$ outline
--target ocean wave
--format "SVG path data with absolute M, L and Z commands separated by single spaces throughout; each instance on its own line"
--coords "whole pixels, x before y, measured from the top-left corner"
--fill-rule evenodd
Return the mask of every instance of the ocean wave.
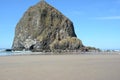
M 32 51 L 6 51 L 6 49 L 0 49 L 0 56 L 6 56 L 15 55 L 24 54 L 28 54 Z
M 5 52 L 5 49 L 0 49 L 0 52 Z

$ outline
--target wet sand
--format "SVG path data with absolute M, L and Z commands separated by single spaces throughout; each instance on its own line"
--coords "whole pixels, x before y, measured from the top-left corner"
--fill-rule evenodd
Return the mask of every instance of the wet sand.
M 0 80 L 120 80 L 120 55 L 26 55 L 28 56 L 22 55 L 24 56 L 8 56 L 0 57 Z

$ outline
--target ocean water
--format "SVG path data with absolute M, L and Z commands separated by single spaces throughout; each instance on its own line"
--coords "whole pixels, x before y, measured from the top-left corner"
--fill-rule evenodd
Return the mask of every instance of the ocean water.
M 31 51 L 4 51 L 7 49 L 0 49 L 0 56 L 5 56 L 18 55 L 23 54 L 27 54 Z
M 19 55 L 27 54 L 31 54 L 31 51 L 6 51 L 6 49 L 1 49 L 0 47 L 0 56 L 6 56 Z M 112 50 L 109 52 L 104 51 L 100 52 L 95 52 L 97 53 L 91 52 L 87 52 L 84 54 L 92 54 L 90 55 L 95 54 L 119 54 L 120 56 L 120 49 L 118 50 L 114 50 L 114 51 Z M 38 53 L 41 54 L 45 54 L 43 53 Z

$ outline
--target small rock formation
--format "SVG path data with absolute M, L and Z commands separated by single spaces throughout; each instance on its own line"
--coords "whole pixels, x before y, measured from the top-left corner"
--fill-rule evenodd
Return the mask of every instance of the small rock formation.
M 84 47 L 82 43 L 77 37 L 75 33 L 73 23 L 66 17 L 60 12 L 56 9 L 44 1 L 40 1 L 39 3 L 34 6 L 30 7 L 25 13 L 21 19 L 18 23 L 16 27 L 14 40 L 13 42 L 12 49 L 15 50 L 21 50 L 25 49 L 26 50 L 39 51 L 48 50 L 52 51 L 57 49 L 64 50 L 72 50 L 81 49 L 79 48 Z

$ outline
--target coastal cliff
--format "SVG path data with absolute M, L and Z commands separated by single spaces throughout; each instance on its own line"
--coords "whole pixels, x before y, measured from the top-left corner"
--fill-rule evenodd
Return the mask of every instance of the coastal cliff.
M 76 35 L 74 30 L 74 26 L 71 20 L 70 20 L 60 12 L 56 9 L 50 5 L 46 2 L 45 1 L 41 1 L 35 5 L 31 7 L 25 12 L 23 16 L 20 20 L 16 26 L 15 33 L 15 35 L 12 47 L 13 50 L 23 50 L 40 51 L 46 50 L 47 51 L 51 51 L 59 49 L 60 50 L 76 50 L 81 48 L 84 47 L 81 40 L 78 39 Z

